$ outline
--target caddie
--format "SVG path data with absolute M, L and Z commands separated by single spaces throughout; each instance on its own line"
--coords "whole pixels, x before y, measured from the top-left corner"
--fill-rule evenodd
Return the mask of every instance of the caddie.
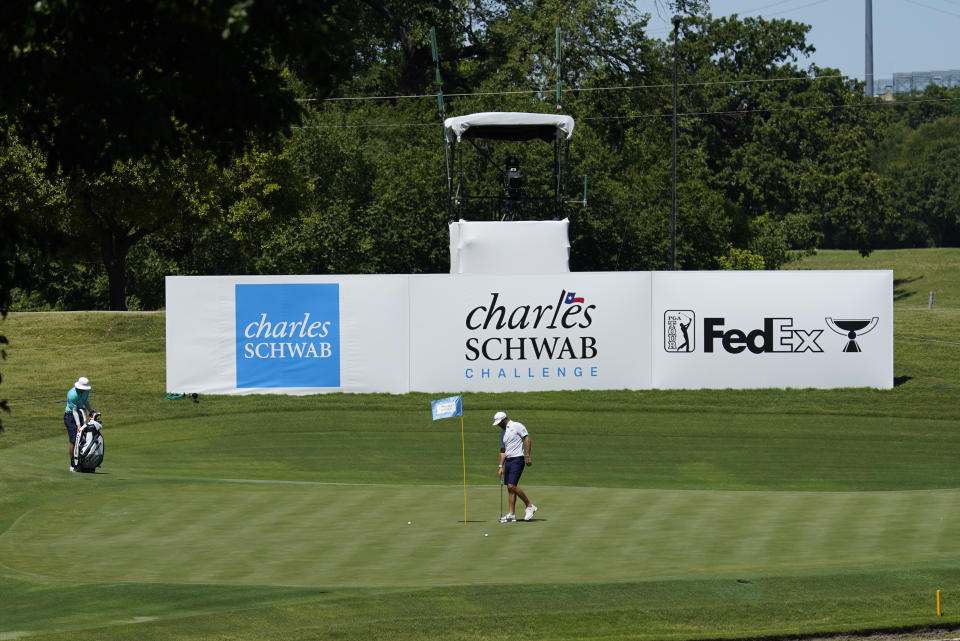
M 81 376 L 67 393 L 67 403 L 63 419 L 66 427 L 70 444 L 69 450 L 70 472 L 78 471 L 73 465 L 74 448 L 78 429 L 83 425 L 83 419 L 81 415 L 81 410 L 86 409 L 88 417 L 94 414 L 89 402 L 89 397 L 91 386 L 87 377 Z

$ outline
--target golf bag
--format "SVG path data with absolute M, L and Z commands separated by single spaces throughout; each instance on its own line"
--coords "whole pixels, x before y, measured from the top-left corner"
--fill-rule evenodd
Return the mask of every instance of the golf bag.
M 78 471 L 88 473 L 95 473 L 96 468 L 101 465 L 104 453 L 104 442 L 101 432 L 102 426 L 99 421 L 100 413 L 94 412 L 88 420 L 78 429 L 75 444 L 72 464 Z

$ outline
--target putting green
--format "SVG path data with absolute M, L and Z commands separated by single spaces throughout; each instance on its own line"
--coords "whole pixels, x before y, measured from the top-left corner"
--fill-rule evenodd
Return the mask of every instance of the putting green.
M 411 586 L 521 582 L 624 581 L 656 578 L 773 575 L 957 559 L 952 533 L 960 527 L 960 490 L 881 492 L 793 492 L 705 491 L 530 487 L 531 495 L 543 508 L 530 523 L 497 524 L 498 486 L 469 486 L 466 524 L 463 520 L 463 487 L 410 485 L 335 485 L 318 483 L 159 478 L 69 477 L 84 484 L 71 500 L 52 500 L 26 511 L 0 537 L 0 563 L 26 574 L 76 581 L 117 581 L 306 586 Z M 516 572 L 510 558 L 522 561 L 522 572 Z

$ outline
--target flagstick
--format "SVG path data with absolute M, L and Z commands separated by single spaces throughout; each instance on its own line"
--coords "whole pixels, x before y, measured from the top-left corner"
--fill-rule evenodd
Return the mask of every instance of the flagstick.
M 464 424 L 462 409 L 462 396 L 457 396 L 436 400 L 431 402 L 431 411 L 433 420 L 436 420 L 460 416 L 461 420 L 461 441 L 464 493 L 464 523 L 467 524 L 467 499 L 466 474 Z
M 467 524 L 467 493 L 466 484 L 465 461 L 464 427 L 463 417 L 461 412 L 461 434 L 462 456 L 463 473 L 464 491 L 464 523 Z

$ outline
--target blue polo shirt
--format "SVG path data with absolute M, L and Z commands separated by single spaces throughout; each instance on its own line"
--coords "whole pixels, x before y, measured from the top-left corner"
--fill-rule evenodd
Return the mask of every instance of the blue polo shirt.
M 75 409 L 79 411 L 80 409 L 85 408 L 90 412 L 92 412 L 89 402 L 89 396 L 90 390 L 80 390 L 75 387 L 69 390 L 67 394 L 67 404 L 65 409 L 65 413 L 72 413 Z

